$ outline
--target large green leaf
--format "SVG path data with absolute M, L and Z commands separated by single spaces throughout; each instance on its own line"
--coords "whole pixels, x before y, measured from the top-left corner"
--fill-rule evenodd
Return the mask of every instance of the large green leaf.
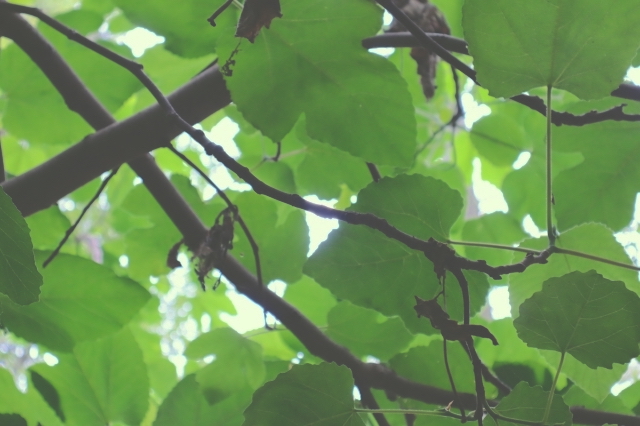
M 636 24 L 635 13 L 640 7 L 640 1 L 634 0 L 613 3 L 596 0 L 467 0 L 463 8 L 463 28 L 480 82 L 494 97 L 509 97 L 536 87 L 551 86 L 567 90 L 584 99 L 593 99 L 606 96 L 620 84 L 640 44 L 640 29 Z
M 637 143 L 637 137 L 640 127 L 639 123 L 621 123 L 605 122 L 582 127 L 573 127 L 563 126 L 554 132 L 555 145 L 561 150 L 581 151 L 585 158 L 584 162 L 559 174 L 553 182 L 555 202 L 555 212 L 559 229 L 566 229 L 581 223 L 592 221 L 603 223 L 615 230 L 620 230 L 631 223 L 635 207 L 636 195 L 640 190 L 640 172 L 635 164 L 640 158 L 640 149 Z M 606 149 L 602 144 L 606 140 Z
M 511 418 L 533 422 L 542 422 L 549 393 L 545 391 L 539 386 L 531 387 L 522 381 L 512 390 L 510 394 L 501 400 L 494 410 L 500 414 Z M 571 425 L 572 419 L 572 414 L 560 395 L 556 393 L 553 397 L 549 413 L 548 424 L 563 424 L 567 426 Z M 497 423 L 493 419 L 487 416 L 485 423 L 493 425 Z M 517 424 L 501 420 L 498 425 L 505 425 L 514 426 Z
M 62 422 L 34 387 L 29 384 L 26 394 L 17 389 L 13 375 L 6 368 L 0 368 L 0 390 L 3 396 L 0 400 L 0 413 L 7 414 L 20 413 L 18 414 L 27 420 L 29 426 L 40 424 L 47 426 L 63 426 Z
M 433 270 L 433 264 L 420 252 L 415 251 L 396 241 L 385 237 L 379 232 L 366 227 L 341 224 L 318 249 L 305 264 L 305 272 L 337 297 L 346 299 L 357 305 L 374 309 L 388 316 L 400 316 L 411 332 L 434 333 L 428 321 L 420 320 L 413 309 L 415 295 L 427 299 L 433 298 L 439 291 L 440 286 Z M 359 193 L 357 202 L 349 209 L 360 212 L 370 212 L 386 219 L 401 230 L 423 239 L 433 237 L 443 240 L 448 238 L 449 229 L 460 213 L 462 202 L 460 195 L 441 181 L 420 175 L 401 175 L 394 178 L 387 178 L 370 185 Z M 469 281 L 473 314 L 484 304 L 488 283 L 485 275 L 471 271 L 465 273 Z M 447 305 L 452 318 L 462 320 L 462 300 L 460 290 L 455 278 L 449 276 L 446 281 L 447 289 Z M 431 200 L 442 200 L 436 203 Z
M 304 426 L 330 426 L 337 425 L 348 426 L 365 425 L 354 410 L 353 399 L 353 388 L 354 384 L 350 370 L 346 367 L 323 363 L 319 365 L 295 365 L 288 371 L 277 376 L 275 380 L 267 383 L 255 392 L 252 403 L 245 411 L 245 419 L 244 426 L 279 426 L 285 424 Z
M 197 372 L 196 377 L 209 404 L 214 404 L 247 387 L 255 389 L 262 384 L 265 374 L 265 369 L 260 345 L 245 338 L 230 328 L 219 328 L 200 336 L 190 343 L 185 351 L 185 355 L 191 359 L 200 359 L 210 355 L 215 355 L 215 360 Z
M 399 318 L 385 318 L 375 311 L 356 306 L 346 301 L 340 301 L 328 314 L 328 320 L 327 335 L 335 341 L 346 346 L 355 354 L 362 357 L 371 355 L 382 360 L 386 360 L 407 346 L 413 338 Z
M 599 366 L 611 368 L 613 363 L 623 364 L 640 354 L 638 347 L 640 340 L 640 297 L 626 288 L 623 282 L 607 280 L 593 270 L 586 273 L 576 271 L 561 277 L 551 278 L 543 283 L 543 289 L 520 305 L 520 316 L 514 321 L 519 337 L 532 347 L 555 350 L 562 353 L 569 353 L 593 369 Z
M 157 416 L 153 424 L 155 426 L 173 426 L 177 425 L 202 426 L 216 426 L 220 425 L 231 426 L 239 426 L 243 424 L 242 412 L 250 403 L 253 390 L 248 388 L 236 393 L 223 401 L 210 405 L 205 398 L 197 381 L 195 373 L 184 377 L 171 391 L 163 401 L 158 410 Z
M 5 113 L 4 124 L 10 132 L 33 143 L 66 145 L 79 140 L 93 130 L 74 112 L 70 111 L 63 99 L 45 76 L 17 46 L 13 45 L 3 51 L 3 60 L 0 66 L 0 85 L 9 99 Z M 38 27 L 79 76 L 88 88 L 109 111 L 114 112 L 136 91 L 143 86 L 130 72 L 109 60 L 91 51 L 41 23 Z M 97 31 L 103 21 L 102 16 L 94 12 L 79 10 L 75 10 L 55 17 L 84 35 Z M 100 42 L 105 47 L 125 56 L 131 56 L 128 48 L 112 42 Z
M 245 40 L 240 41 L 240 48 L 230 63 L 233 74 L 226 79 L 233 100 L 244 115 L 251 123 L 274 141 L 281 141 L 294 125 L 301 114 L 305 114 L 309 136 L 377 164 L 407 166 L 411 164 L 416 138 L 415 121 L 411 99 L 404 82 L 393 65 L 383 58 L 365 51 L 360 44 L 363 38 L 374 35 L 381 27 L 381 9 L 366 0 L 349 1 L 333 0 L 321 2 L 301 2 L 293 0 L 281 0 L 283 18 L 272 20 L 271 29 L 262 31 L 253 44 Z M 229 28 L 228 35 L 220 39 L 217 49 L 222 62 L 227 61 L 238 45 L 238 39 L 231 37 L 233 30 Z
M 331 291 L 337 298 L 346 299 L 357 305 L 374 309 L 388 316 L 400 316 L 409 330 L 413 332 L 422 332 L 430 334 L 434 332 L 428 321 L 417 317 L 413 308 L 415 302 L 414 295 L 430 300 L 439 292 L 441 287 L 433 270 L 433 264 L 421 253 L 410 249 L 398 242 L 387 238 L 378 232 L 361 226 L 341 225 L 339 229 L 332 232 L 329 237 L 310 258 L 305 266 L 305 272 L 323 286 Z M 471 271 L 464 271 L 468 280 L 471 299 L 471 315 L 475 314 L 484 303 L 489 284 L 485 275 Z M 462 297 L 457 281 L 449 273 L 446 280 L 448 313 L 456 320 L 462 321 Z
M 393 178 L 384 178 L 378 182 L 372 183 L 358 194 L 358 201 L 349 210 L 372 213 L 387 220 L 401 230 L 418 238 L 426 240 L 432 237 L 441 241 L 446 241 L 451 227 L 462 211 L 463 202 L 459 192 L 454 190 L 441 180 L 416 174 L 414 175 L 399 175 Z
M 351 191 L 359 191 L 372 181 L 371 176 L 362 160 L 330 145 L 313 140 L 306 133 L 306 121 L 302 117 L 294 128 L 285 138 L 282 143 L 284 147 L 291 146 L 294 138 L 305 145 L 300 148 L 293 146 L 289 154 L 298 154 L 286 159 L 291 163 L 295 163 L 295 179 L 301 195 L 310 194 L 316 194 L 319 198 L 326 199 L 339 198 L 342 186 L 347 185 Z M 340 167 L 334 166 L 340 163 Z
M 27 306 L 20 306 L 4 297 L 2 301 L 2 323 L 13 333 L 31 342 L 42 344 L 53 350 L 70 351 L 76 343 L 86 340 L 96 339 L 117 331 L 127 324 L 140 308 L 146 303 L 150 296 L 146 290 L 133 280 L 115 275 L 110 269 L 86 259 L 66 254 L 59 254 L 54 261 L 42 270 L 44 281 L 39 301 Z M 38 252 L 36 258 L 38 262 L 42 262 L 48 254 Z
M 131 425 L 140 424 L 146 413 L 148 404 L 149 386 L 146 370 L 141 351 L 130 331 L 126 328 L 121 331 L 103 339 L 77 344 L 71 354 L 58 354 L 59 363 L 51 368 L 42 363 L 31 368 L 49 381 L 59 393 L 62 410 L 65 416 L 67 425 L 90 426 L 106 425 L 118 420 Z
M 547 264 L 530 266 L 522 273 L 509 275 L 509 287 L 511 310 L 513 316 L 517 318 L 520 304 L 542 288 L 542 283 L 550 278 L 561 276 L 574 271 L 586 272 L 593 269 L 609 280 L 623 281 L 630 290 L 640 294 L 640 286 L 637 273 L 631 270 L 574 256 L 556 253 L 551 256 Z M 557 245 L 563 248 L 577 251 L 623 263 L 630 264 L 629 258 L 622 247 L 616 240 L 611 230 L 599 224 L 585 224 L 561 234 L 557 241 Z M 526 240 L 520 245 L 536 249 L 545 249 L 549 241 L 545 238 L 534 240 Z M 516 254 L 513 261 L 520 261 L 522 254 Z
M 38 300 L 43 280 L 34 262 L 33 248 L 28 227 L 24 219 L 7 194 L 0 187 L 0 291 L 8 296 L 13 302 L 23 305 L 32 303 Z
M 206 18 L 223 4 L 223 0 L 187 0 L 176 3 L 168 2 L 156 2 L 152 0 L 135 1 L 115 0 L 114 2 L 125 14 L 130 21 L 138 25 L 146 28 L 166 38 L 165 47 L 171 52 L 184 57 L 196 57 L 215 52 L 215 43 L 220 33 L 220 29 L 211 27 Z M 215 21 L 221 27 L 232 25 L 236 22 L 235 6 L 231 7 Z

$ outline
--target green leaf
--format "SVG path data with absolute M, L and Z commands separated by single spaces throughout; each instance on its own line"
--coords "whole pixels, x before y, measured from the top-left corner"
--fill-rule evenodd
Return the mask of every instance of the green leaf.
M 26 218 L 26 222 L 31 232 L 31 239 L 35 249 L 44 250 L 51 250 L 55 249 L 65 234 L 66 230 L 71 226 L 69 219 L 62 213 L 57 205 L 44 209 Z
M 13 333 L 29 341 L 44 345 L 53 350 L 70 351 L 77 342 L 99 338 L 115 332 L 122 328 L 148 300 L 150 296 L 148 292 L 133 280 L 115 275 L 110 269 L 86 259 L 65 254 L 59 254 L 51 264 L 43 270 L 44 283 L 39 301 L 27 306 L 20 306 L 6 298 L 2 299 L 2 323 Z M 48 253 L 36 252 L 36 262 L 42 262 Z
M 304 151 L 304 157 L 295 170 L 296 183 L 301 189 L 300 194 L 316 194 L 319 198 L 326 199 L 339 198 L 342 185 L 347 185 L 352 191 L 358 191 L 370 183 L 372 179 L 364 162 L 360 159 L 327 144 L 315 141 L 307 136 L 298 135 L 305 145 Z M 340 163 L 340 167 L 334 166 Z
M 3 59 L 0 63 L 0 87 L 7 99 L 7 103 L 3 113 L 3 126 L 16 137 L 27 140 L 32 144 L 61 144 L 66 145 L 79 140 L 86 135 L 92 132 L 91 127 L 83 121 L 81 117 L 69 110 L 60 94 L 53 87 L 42 72 L 16 44 L 12 44 L 2 50 Z
M 381 27 L 381 9 L 366 0 L 301 3 L 293 0 L 281 0 L 283 17 L 273 21 L 269 30 L 262 31 L 253 45 L 245 40 L 241 41 L 239 51 L 231 58 L 238 44 L 231 28 L 218 44 L 218 52 L 222 62 L 232 59 L 232 76 L 226 78 L 233 100 L 248 121 L 274 141 L 280 141 L 292 128 L 302 113 L 306 116 L 307 130 L 310 137 L 377 164 L 408 166 L 412 163 L 416 134 L 414 112 L 406 85 L 393 65 L 380 56 L 365 51 L 360 44 L 363 38 L 374 35 Z
M 504 398 L 500 402 L 493 410 L 506 417 L 533 422 L 542 422 L 549 393 L 545 391 L 539 386 L 531 387 L 522 381 Z M 572 414 L 560 395 L 556 393 L 553 397 L 548 419 L 548 424 L 563 424 L 567 426 L 571 425 L 572 419 Z M 501 420 L 498 424 L 503 425 L 515 426 L 517 424 Z M 496 424 L 492 419 L 487 416 L 486 422 L 492 425 Z
M 176 3 L 166 2 L 156 2 L 152 0 L 131 1 L 123 0 L 115 0 L 114 2 L 125 14 L 128 19 L 135 24 L 146 28 L 166 38 L 165 46 L 167 50 L 177 55 L 187 57 L 199 57 L 214 52 L 216 40 L 221 32 L 221 28 L 234 25 L 237 18 L 233 5 L 215 21 L 220 28 L 213 28 L 207 21 L 207 17 L 223 4 L 223 0 L 187 0 Z
M 31 368 L 50 382 L 58 392 L 67 424 L 94 426 L 109 424 L 115 421 L 121 421 L 128 424 L 140 424 L 145 415 L 148 405 L 149 385 L 142 353 L 130 331 L 126 328 L 121 331 L 103 339 L 77 344 L 71 354 L 58 354 L 59 363 L 52 368 L 41 363 Z
M 495 97 L 509 97 L 539 86 L 551 86 L 566 90 L 584 99 L 593 99 L 606 96 L 620 84 L 637 50 L 640 31 L 633 16 L 640 6 L 640 0 L 612 3 L 595 0 L 513 0 L 467 0 L 463 8 L 463 28 L 480 82 Z
M 422 346 L 411 348 L 408 352 L 396 355 L 389 361 L 389 365 L 398 375 L 415 381 L 444 389 L 451 389 L 450 383 L 444 362 L 443 341 L 435 340 L 426 347 Z M 462 347 L 458 342 L 447 342 L 447 354 L 449 364 L 457 391 L 474 393 L 475 389 L 473 370 L 469 357 Z
M 292 304 L 316 325 L 323 326 L 327 324 L 327 314 L 336 304 L 336 300 L 330 292 L 321 286 L 308 276 L 304 275 L 298 282 L 287 286 L 284 297 L 285 300 Z
M 338 425 L 348 426 L 365 425 L 354 410 L 353 397 L 353 389 L 354 383 L 350 371 L 347 367 L 334 364 L 323 363 L 318 365 L 295 365 L 287 372 L 278 375 L 275 380 L 267 383 L 255 392 L 252 403 L 245 411 L 245 421 L 243 426 L 279 426 L 284 424 L 299 425 L 329 426 Z
M 6 368 L 0 368 L 0 391 L 3 396 L 0 400 L 0 413 L 7 414 L 17 413 L 26 420 L 28 425 L 36 425 L 39 423 L 46 426 L 63 426 L 62 422 L 34 387 L 28 384 L 26 394 L 17 389 L 13 375 Z M 0 418 L 0 420 L 5 420 L 5 418 Z
M 162 399 L 168 394 L 178 381 L 176 370 L 176 366 L 162 353 L 161 344 L 162 337 L 155 333 L 148 332 L 137 326 L 138 325 L 145 326 L 143 321 L 131 324 L 129 327 L 135 338 L 138 345 L 142 351 L 144 361 L 147 371 L 149 384 L 152 392 Z
M 511 166 L 523 151 L 531 151 L 532 145 L 528 139 L 528 135 L 523 127 L 507 114 L 493 113 L 480 119 L 474 124 L 470 133 L 471 141 L 481 155 L 497 166 Z
M 463 203 L 459 192 L 452 189 L 445 183 L 437 179 L 416 174 L 414 175 L 399 175 L 393 178 L 383 178 L 378 182 L 370 184 L 358 194 L 358 201 L 349 210 L 372 213 L 389 221 L 392 225 L 409 234 L 421 239 L 426 240 L 432 237 L 441 241 L 447 241 L 449 234 L 449 230 L 462 211 Z M 438 204 L 432 201 L 439 200 Z
M 196 377 L 209 404 L 214 404 L 247 387 L 255 389 L 262 384 L 265 374 L 265 368 L 262 356 L 262 350 L 260 345 L 245 338 L 230 328 L 220 328 L 201 335 L 188 345 L 184 355 L 191 359 L 199 359 L 211 355 L 215 355 L 215 360 L 197 372 Z
M 13 203 L 10 197 L 0 187 L 0 292 L 8 296 L 12 301 L 21 305 L 26 305 L 38 301 L 43 280 L 34 262 L 33 248 L 27 223 Z
M 399 316 L 411 332 L 435 333 L 428 321 L 417 317 L 413 308 L 415 302 L 414 295 L 430 300 L 440 291 L 441 287 L 433 270 L 433 265 L 422 253 L 409 249 L 397 241 L 388 239 L 378 232 L 365 227 L 341 224 L 308 260 L 305 266 L 305 273 L 315 279 L 319 284 L 328 289 L 339 299 L 346 299 L 357 305 L 374 309 L 387 316 Z M 472 316 L 483 306 L 489 285 L 485 275 L 472 271 L 464 271 L 469 283 Z M 458 283 L 452 275 L 448 273 L 446 281 L 447 304 L 451 318 L 462 321 L 462 297 Z
M 593 410 L 620 413 L 634 416 L 633 411 L 625 406 L 620 398 L 609 393 L 600 403 L 588 395 L 577 386 L 573 386 L 562 396 L 566 404 L 570 406 L 581 406 Z
M 337 297 L 346 299 L 357 305 L 377 310 L 387 316 L 400 316 L 409 330 L 415 332 L 434 333 L 427 321 L 418 319 L 413 308 L 415 295 L 425 299 L 432 298 L 441 290 L 431 263 L 422 254 L 369 228 L 342 223 L 308 260 L 305 266 L 305 272 Z M 443 240 L 448 239 L 449 230 L 461 211 L 462 201 L 459 193 L 437 179 L 419 175 L 401 175 L 394 178 L 386 178 L 362 190 L 358 195 L 358 201 L 349 210 L 372 213 L 386 219 L 401 230 L 422 239 L 433 237 Z M 488 283 L 484 275 L 472 271 L 464 273 L 470 282 L 470 290 L 472 302 L 472 315 L 484 304 Z M 450 275 L 447 280 L 447 303 L 451 308 L 448 313 L 456 320 L 462 320 L 462 297 L 456 280 Z M 443 201 L 434 204 L 435 199 Z
M 149 275 L 161 276 L 167 273 L 169 269 L 166 265 L 168 253 L 172 246 L 181 239 L 181 235 L 173 223 L 163 211 L 144 185 L 138 185 L 130 191 L 122 204 L 123 210 L 134 216 L 138 216 L 138 223 L 142 229 L 132 229 L 125 235 L 126 249 L 125 253 L 129 258 L 128 272 L 134 279 L 146 280 Z M 170 179 L 205 224 L 212 224 L 216 216 L 223 208 L 220 200 L 216 198 L 208 205 L 203 203 L 199 194 L 189 181 L 187 177 L 179 175 L 173 175 Z
M 521 241 L 527 236 L 522 229 L 521 224 L 508 214 L 497 212 L 464 222 L 462 233 L 462 237 L 463 241 L 499 244 L 508 246 Z M 464 246 L 464 252 L 466 256 L 475 259 L 482 259 L 492 266 L 496 266 L 509 264 L 513 255 L 511 251 L 496 249 L 468 246 Z
M 607 122 L 581 127 L 563 126 L 554 132 L 554 143 L 561 149 L 579 151 L 585 156 L 584 162 L 559 174 L 553 182 L 553 190 L 556 203 L 554 208 L 559 229 L 563 230 L 585 222 L 593 221 L 602 223 L 615 230 L 619 230 L 629 225 L 633 217 L 636 195 L 640 190 L 640 172 L 633 164 L 640 159 L 640 152 L 637 148 L 635 135 L 640 129 L 639 123 L 615 123 Z M 603 140 L 608 141 L 605 150 L 602 144 Z
M 505 365 L 527 365 L 535 374 L 535 383 L 543 383 L 548 372 L 547 363 L 538 350 L 528 346 L 518 338 L 516 330 L 513 325 L 513 321 L 509 318 L 489 322 L 485 325 L 501 344 L 495 347 L 490 340 L 484 339 L 479 339 L 476 343 L 476 348 L 480 357 L 485 364 L 492 367 L 495 371 L 496 366 Z M 557 361 L 551 364 L 554 368 L 558 365 Z
M 346 301 L 340 301 L 328 314 L 328 326 L 326 332 L 328 336 L 338 343 L 345 345 L 356 355 L 362 357 L 371 355 L 381 360 L 387 360 L 397 352 L 407 347 L 413 338 L 399 318 L 385 318 L 375 311 L 356 306 Z
M 586 272 L 593 269 L 609 280 L 623 281 L 630 290 L 640 294 L 640 286 L 637 273 L 631 270 L 579 257 L 555 253 L 549 259 L 547 264 L 530 266 L 523 273 L 509 275 L 509 287 L 511 311 L 515 318 L 518 314 L 520 304 L 542 288 L 542 283 L 550 278 L 561 276 L 574 271 Z M 611 230 L 599 224 L 585 224 L 570 230 L 562 234 L 557 241 L 557 246 L 567 249 L 578 251 L 623 263 L 631 264 L 629 258 L 622 246 L 616 241 Z M 547 247 L 548 243 L 546 238 L 524 241 L 520 246 L 542 250 Z M 522 254 L 514 254 L 514 261 L 519 262 L 522 258 Z
M 250 404 L 253 389 L 246 389 L 231 396 L 223 401 L 210 405 L 205 398 L 196 379 L 196 374 L 191 374 L 184 377 L 171 391 L 159 407 L 157 416 L 152 426 L 173 426 L 177 425 L 202 426 L 214 426 L 222 424 L 226 426 L 239 426 L 243 424 L 242 411 Z
M 598 367 L 595 369 L 589 367 L 574 358 L 572 355 L 568 354 L 565 358 L 562 369 L 562 373 L 576 385 L 592 398 L 601 404 L 611 393 L 611 389 L 614 384 L 620 380 L 622 375 L 627 369 L 628 364 L 614 364 L 612 368 L 608 368 Z M 556 368 L 559 364 L 560 356 L 559 352 L 541 350 L 540 353 L 547 361 L 552 368 Z
M 640 405 L 640 382 L 635 382 L 635 383 L 623 390 L 619 395 L 620 400 L 623 402 L 626 407 L 635 411 L 639 403 Z
M 611 368 L 613 363 L 624 364 L 634 357 L 640 355 L 638 344 L 640 340 L 640 297 L 626 288 L 623 282 L 610 281 L 593 271 L 585 273 L 575 271 L 561 277 L 548 279 L 543 285 L 543 289 L 520 305 L 520 316 L 514 321 L 519 337 L 532 347 L 555 350 L 562 353 L 569 353 L 577 359 L 592 368 L 601 367 Z
M 308 229 L 302 210 L 287 208 L 279 211 L 279 204 L 273 200 L 252 192 L 243 192 L 233 201 L 237 206 L 242 217 L 258 245 L 264 284 L 276 279 L 280 279 L 286 282 L 294 282 L 302 277 L 302 267 L 307 258 L 309 240 Z M 231 251 L 246 268 L 255 273 L 255 261 L 253 252 L 246 237 L 238 224 L 235 224 L 235 234 L 234 247 Z

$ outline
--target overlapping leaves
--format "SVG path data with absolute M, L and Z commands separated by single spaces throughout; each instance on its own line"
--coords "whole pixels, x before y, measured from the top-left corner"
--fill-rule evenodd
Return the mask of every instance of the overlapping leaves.
M 381 10 L 370 2 L 363 0 L 350 1 L 332 0 L 321 2 L 301 2 L 293 0 L 283 0 L 281 4 L 283 17 L 273 21 L 270 30 L 263 30 L 253 44 L 243 40 L 238 51 L 234 53 L 239 41 L 233 36 L 235 29 L 229 28 L 229 35 L 219 41 L 217 50 L 223 63 L 229 61 L 230 74 L 226 80 L 234 101 L 247 120 L 274 141 L 281 141 L 302 114 L 306 114 L 307 130 L 312 138 L 329 144 L 376 164 L 409 166 L 415 146 L 416 128 L 411 99 L 404 82 L 393 65 L 379 56 L 368 53 L 360 45 L 361 39 L 375 34 L 380 28 Z
M 427 321 L 420 321 L 413 310 L 413 294 L 430 300 L 441 288 L 433 269 L 433 264 L 420 253 L 367 227 L 341 224 L 318 249 L 305 265 L 305 272 L 339 298 L 344 298 L 355 304 L 374 309 L 388 316 L 399 315 L 411 331 L 434 332 Z M 350 208 L 359 212 L 369 212 L 386 219 L 401 230 L 422 239 L 435 238 L 446 241 L 450 228 L 462 209 L 462 201 L 458 192 L 450 188 L 442 181 L 419 175 L 401 175 L 395 178 L 386 178 L 370 185 L 359 193 L 357 203 Z M 484 275 L 468 270 L 465 274 L 470 283 L 473 314 L 477 311 L 484 302 L 488 283 Z M 450 315 L 457 320 L 462 320 L 462 301 L 459 287 L 454 277 L 448 276 L 447 281 L 447 300 Z M 431 200 L 443 200 L 436 204 Z

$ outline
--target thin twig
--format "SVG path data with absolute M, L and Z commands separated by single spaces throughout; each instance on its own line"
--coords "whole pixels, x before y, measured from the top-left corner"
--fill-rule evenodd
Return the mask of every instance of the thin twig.
M 539 255 L 542 251 L 520 247 L 516 247 L 492 243 L 472 242 L 463 241 L 447 240 L 447 244 L 478 247 L 497 249 L 535 254 Z
M 227 0 L 224 4 L 217 9 L 207 20 L 211 25 L 211 26 L 215 27 L 216 26 L 215 19 L 227 9 L 233 2 L 233 0 Z
M 261 286 L 263 285 L 261 266 L 259 251 L 259 247 L 240 214 L 237 207 L 228 197 L 209 177 L 209 176 L 187 157 L 170 144 L 168 147 L 171 151 L 195 171 L 208 183 L 214 188 L 217 193 L 234 213 L 234 215 L 241 227 L 252 249 L 256 266 L 256 273 L 258 281 Z
M 379 182 L 382 178 L 380 173 L 376 165 L 370 162 L 366 162 L 367 167 L 372 178 L 374 182 Z
M 475 416 L 479 426 L 482 426 L 483 411 L 486 401 L 486 397 L 482 374 L 482 363 L 476 351 L 473 343 L 473 339 L 470 337 L 465 340 L 465 343 L 471 357 L 474 373 L 476 388 L 476 409 Z
M 462 417 L 462 423 L 466 417 L 466 413 L 465 412 L 464 407 L 459 399 L 458 394 L 449 364 L 447 350 L 447 339 L 443 339 L 443 353 L 445 366 L 446 370 L 450 383 L 452 391 L 454 395 L 454 400 L 460 410 L 460 413 Z
M 636 271 L 640 271 L 640 267 L 619 262 L 603 258 L 585 253 L 577 251 L 562 248 L 556 246 L 554 250 L 555 253 L 564 254 L 580 257 L 599 262 L 616 266 L 623 268 L 632 270 Z
M 109 181 L 113 178 L 119 169 L 118 167 L 111 170 L 109 174 L 101 183 L 98 189 L 94 195 L 91 199 L 83 209 L 81 213 L 74 223 L 67 229 L 64 236 L 53 251 L 42 264 L 42 268 L 46 268 L 51 261 L 57 256 L 63 246 L 77 227 L 86 213 L 96 200 L 97 200 L 104 190 Z

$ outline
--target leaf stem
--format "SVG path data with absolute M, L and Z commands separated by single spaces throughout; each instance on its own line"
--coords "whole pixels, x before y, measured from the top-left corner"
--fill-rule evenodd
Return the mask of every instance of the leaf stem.
M 636 271 L 640 271 L 640 267 L 623 263 L 600 257 L 577 251 L 561 248 L 556 246 L 554 250 L 555 253 L 565 254 L 585 258 L 591 260 L 616 266 Z
M 559 376 L 561 372 L 563 364 L 565 357 L 565 352 L 562 352 L 557 371 L 552 384 L 546 406 L 545 411 L 542 422 L 543 426 L 546 424 L 549 416 L 555 390 Z
M 432 411 L 428 410 L 410 409 L 374 409 L 354 408 L 354 411 L 359 412 L 368 413 L 375 414 L 373 413 L 394 414 L 408 414 L 430 416 L 448 417 L 452 417 L 458 419 L 462 419 L 462 416 L 451 412 L 444 409 Z
M 516 247 L 505 245 L 489 243 L 473 242 L 447 240 L 446 244 L 448 244 L 479 247 L 490 248 L 520 252 L 538 254 L 542 251 L 520 247 Z
M 525 425 L 532 426 L 541 426 L 540 422 L 529 421 L 525 420 L 508 417 L 501 414 L 491 408 L 489 404 L 485 400 L 485 408 L 487 412 L 494 420 L 498 419 L 506 421 L 512 423 Z
M 547 232 L 550 246 L 554 246 L 556 237 L 552 221 L 552 206 L 554 202 L 552 191 L 552 149 L 551 120 L 552 116 L 551 101 L 551 93 L 552 87 L 547 85 L 546 104 L 546 182 L 546 210 Z

